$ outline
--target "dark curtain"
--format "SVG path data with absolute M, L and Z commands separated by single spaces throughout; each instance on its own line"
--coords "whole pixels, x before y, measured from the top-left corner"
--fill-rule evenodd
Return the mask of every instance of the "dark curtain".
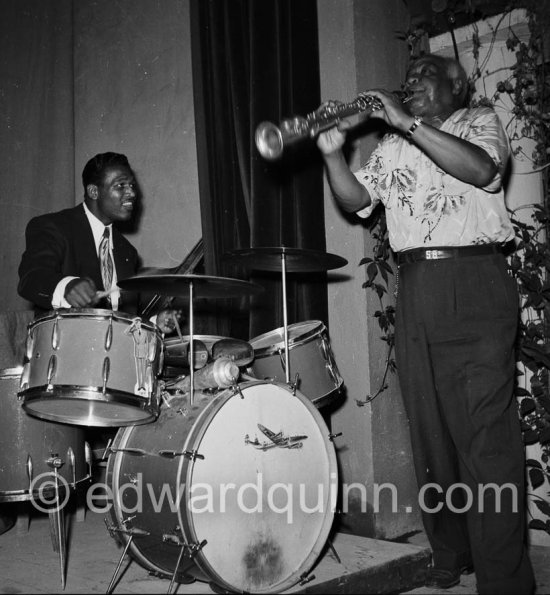
M 278 124 L 282 118 L 310 113 L 320 105 L 319 69 L 316 0 L 191 0 L 191 14 L 193 73 L 202 221 L 206 274 L 252 280 L 266 288 L 260 296 L 233 300 L 215 300 L 206 307 L 208 322 L 203 325 L 210 333 L 241 338 L 251 338 L 284 325 L 281 273 L 250 269 L 245 260 L 224 258 L 229 251 L 263 247 L 286 247 L 325 250 L 322 162 L 313 141 L 293 143 L 278 161 L 267 161 L 258 153 L 254 139 L 256 127 L 265 120 Z M 287 272 L 287 310 L 289 323 L 313 319 L 327 321 L 326 273 Z

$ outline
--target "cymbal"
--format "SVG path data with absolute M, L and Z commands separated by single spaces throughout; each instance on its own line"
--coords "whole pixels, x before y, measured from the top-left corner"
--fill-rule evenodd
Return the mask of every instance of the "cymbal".
M 331 270 L 345 266 L 348 261 L 342 257 L 322 251 L 281 246 L 282 247 L 263 247 L 235 250 L 224 254 L 223 258 L 228 260 L 235 264 L 240 264 L 252 269 L 268 271 L 282 271 L 282 255 L 285 259 L 285 267 L 288 272 L 311 272 Z
M 193 286 L 193 295 L 197 298 L 230 298 L 254 295 L 264 290 L 262 286 L 251 282 L 232 278 L 189 274 L 154 274 L 150 275 L 138 275 L 118 281 L 118 285 L 121 289 L 142 292 L 151 292 L 171 296 L 188 296 L 191 283 Z

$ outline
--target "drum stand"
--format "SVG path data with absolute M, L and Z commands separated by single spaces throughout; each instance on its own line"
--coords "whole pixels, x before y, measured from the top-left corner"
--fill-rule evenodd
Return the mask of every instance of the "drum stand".
M 185 576 L 185 571 L 193 565 L 193 560 L 199 551 L 207 544 L 207 540 L 203 540 L 200 544 L 189 544 L 183 541 L 176 535 L 165 536 L 166 540 L 180 547 L 180 550 L 175 568 L 172 574 L 167 594 L 171 593 L 179 571 Z M 137 528 L 117 528 L 109 524 L 105 518 L 105 524 L 110 535 L 114 538 L 114 533 L 121 533 L 129 536 L 107 589 L 106 595 L 112 595 L 123 561 L 135 537 L 149 536 L 150 532 Z M 180 571 L 180 567 L 183 557 L 186 552 L 188 552 L 189 561 Z M 194 582 L 194 578 L 190 577 L 190 579 L 187 583 Z
M 284 352 L 285 382 L 295 392 L 298 380 L 297 374 L 295 380 L 292 384 L 289 378 L 291 374 L 289 356 L 288 325 L 287 298 L 287 289 L 286 285 L 287 271 L 298 272 L 306 272 L 325 271 L 341 267 L 347 264 L 347 260 L 339 256 L 319 251 L 282 246 L 278 247 L 260 247 L 234 251 L 226 253 L 223 257 L 237 264 L 243 264 L 253 269 L 268 271 L 281 271 L 283 306 Z
M 151 533 L 137 528 L 125 529 L 127 528 L 116 528 L 108 523 L 106 519 L 104 519 L 108 531 L 112 538 L 114 537 L 114 533 L 121 533 L 129 536 L 128 540 L 124 548 L 107 589 L 106 594 L 109 595 L 113 592 L 122 563 L 133 541 L 134 537 L 147 536 Z

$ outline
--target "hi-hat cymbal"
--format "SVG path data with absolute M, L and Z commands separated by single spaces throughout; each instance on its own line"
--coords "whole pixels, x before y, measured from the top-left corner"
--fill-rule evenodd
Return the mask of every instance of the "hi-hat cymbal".
M 264 290 L 262 286 L 251 282 L 232 278 L 189 274 L 154 274 L 150 275 L 137 275 L 117 282 L 120 289 L 142 292 L 151 292 L 171 296 L 189 296 L 190 285 L 193 284 L 193 295 L 197 298 L 230 298 L 254 295 Z
M 281 246 L 279 247 L 262 247 L 236 250 L 225 253 L 223 258 L 235 264 L 239 264 L 252 269 L 268 271 L 281 271 L 283 255 L 285 262 L 285 267 L 288 272 L 311 272 L 331 270 L 345 266 L 348 261 L 342 257 L 317 250 L 296 248 Z

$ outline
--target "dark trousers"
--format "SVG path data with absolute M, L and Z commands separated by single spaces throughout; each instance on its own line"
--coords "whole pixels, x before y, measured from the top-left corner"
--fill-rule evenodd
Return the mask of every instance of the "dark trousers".
M 518 298 L 515 282 L 507 273 L 505 259 L 500 253 L 441 260 L 428 260 L 400 266 L 396 321 L 396 363 L 405 406 L 409 418 L 412 446 L 424 526 L 433 552 L 433 565 L 453 570 L 473 560 L 479 593 L 532 593 L 534 585 L 533 572 L 525 548 L 524 452 L 516 403 L 513 394 L 515 370 L 514 346 L 518 319 Z

